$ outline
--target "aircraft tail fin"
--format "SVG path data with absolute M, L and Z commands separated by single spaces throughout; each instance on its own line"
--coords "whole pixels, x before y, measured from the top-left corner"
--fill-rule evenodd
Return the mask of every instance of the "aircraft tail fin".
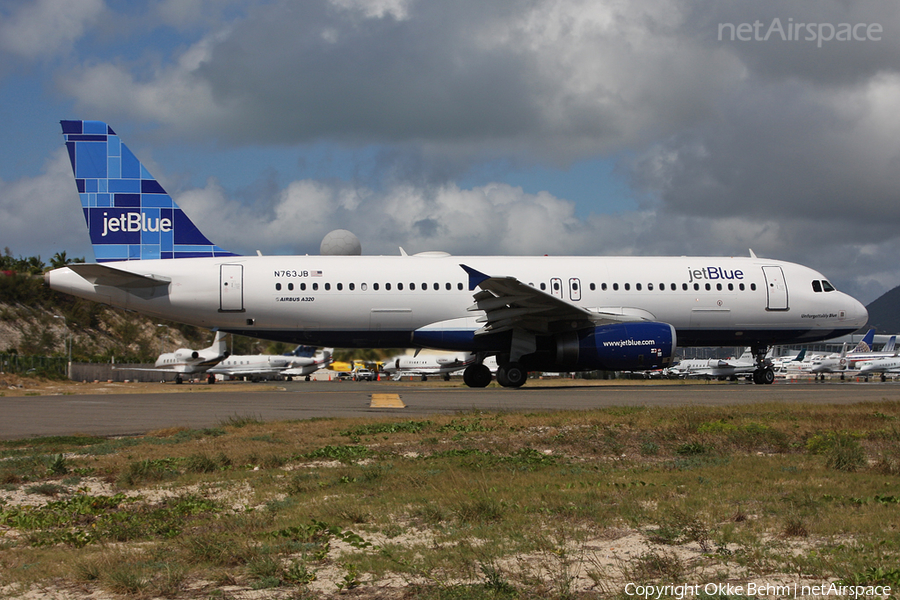
M 793 360 L 792 362 L 802 362 L 805 360 L 806 352 L 807 349 L 804 347 Z
M 891 336 L 889 339 L 888 343 L 885 345 L 884 352 L 894 352 L 895 350 L 896 340 L 896 336 Z
M 220 356 L 228 357 L 227 344 L 227 334 L 217 329 L 212 345 L 207 349 Z
M 873 347 L 874 339 L 875 328 L 871 328 L 860 341 L 854 349 L 853 352 L 857 353 L 860 352 L 871 352 Z
M 208 240 L 107 124 L 99 121 L 63 120 L 61 126 L 97 262 L 196 257 L 234 256 Z

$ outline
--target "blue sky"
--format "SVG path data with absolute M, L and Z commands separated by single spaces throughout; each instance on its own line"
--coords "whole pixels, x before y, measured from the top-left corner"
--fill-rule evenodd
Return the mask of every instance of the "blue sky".
M 324 234 L 340 227 L 357 233 L 366 254 L 444 250 L 456 254 L 607 254 L 744 255 L 748 252 L 808 264 L 866 303 L 900 283 L 895 257 L 900 249 L 900 62 L 900 6 L 878 0 L 756 0 L 555 0 L 426 2 L 414 0 L 167 0 L 152 3 L 105 0 L 0 0 L 0 84 L 6 128 L 0 139 L 0 238 L 13 254 L 50 256 L 59 251 L 92 259 L 57 121 L 64 118 L 107 121 L 215 243 L 236 252 L 315 253 Z M 815 23 L 813 39 L 780 39 L 776 25 Z M 879 34 L 841 40 L 841 24 L 862 25 Z M 755 33 L 746 39 L 728 39 L 728 27 L 749 24 Z

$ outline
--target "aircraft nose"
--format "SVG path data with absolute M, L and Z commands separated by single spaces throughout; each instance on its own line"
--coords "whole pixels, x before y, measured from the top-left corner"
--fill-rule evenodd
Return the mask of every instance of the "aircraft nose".
M 868 321 L 868 314 L 867 310 L 863 304 L 854 298 L 848 295 L 847 297 L 850 307 L 846 311 L 846 321 L 847 321 L 859 327 L 864 326 Z

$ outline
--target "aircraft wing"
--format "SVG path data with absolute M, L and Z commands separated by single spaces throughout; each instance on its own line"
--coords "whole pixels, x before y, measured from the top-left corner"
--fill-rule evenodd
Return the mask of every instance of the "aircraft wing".
M 522 282 L 513 277 L 489 276 L 465 265 L 459 265 L 469 274 L 469 289 L 474 291 L 476 286 L 482 290 L 474 294 L 475 303 L 468 311 L 484 311 L 485 315 L 476 321 L 484 324 L 475 335 L 495 333 L 517 328 L 536 333 L 551 333 L 561 330 L 571 330 L 614 323 L 647 320 L 643 315 L 628 314 L 623 311 L 586 310 Z

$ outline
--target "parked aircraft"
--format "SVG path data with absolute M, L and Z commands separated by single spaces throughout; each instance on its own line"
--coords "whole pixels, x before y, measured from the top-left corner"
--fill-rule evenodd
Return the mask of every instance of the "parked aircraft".
M 420 376 L 422 381 L 427 381 L 428 376 L 440 376 L 443 380 L 448 381 L 451 375 L 465 369 L 472 364 L 476 364 L 478 360 L 478 354 L 419 353 L 418 353 L 414 356 L 401 355 L 393 358 L 385 363 L 383 371 L 391 375 L 394 380 L 398 380 L 403 377 Z M 495 357 L 488 357 L 482 361 L 494 374 L 497 369 Z
M 122 370 L 143 371 L 156 371 L 176 373 L 175 384 L 183 384 L 183 374 L 198 374 L 208 372 L 214 366 L 227 357 L 225 334 L 221 331 L 217 331 L 211 347 L 199 350 L 194 350 L 186 348 L 179 349 L 173 352 L 161 354 L 156 361 L 154 369 L 128 368 Z M 206 380 L 211 384 L 215 382 L 215 376 L 209 375 Z
M 875 333 L 875 329 L 871 328 L 853 350 L 848 352 L 846 343 L 839 354 L 825 357 L 820 360 L 811 367 L 810 371 L 818 376 L 820 373 L 824 379 L 824 373 L 842 373 L 842 377 L 845 372 L 855 370 L 855 363 L 865 360 L 885 356 L 881 353 L 872 353 L 872 347 Z
M 682 345 L 750 346 L 756 358 L 754 382 L 771 384 L 775 375 L 764 360 L 768 345 L 811 342 L 850 333 L 866 323 L 867 311 L 857 300 L 836 290 L 819 272 L 795 263 L 759 258 L 751 251 L 749 257 L 556 257 L 452 256 L 437 251 L 408 256 L 236 256 L 209 241 L 105 122 L 75 120 L 61 123 L 97 263 L 72 265 L 48 272 L 45 279 L 54 290 L 160 317 L 252 337 L 321 346 L 360 347 L 416 347 L 477 353 L 480 360 L 464 369 L 464 381 L 471 387 L 486 387 L 492 377 L 482 358 L 497 356 L 497 379 L 503 386 L 522 386 L 529 371 L 640 370 L 668 367 L 678 342 Z
M 669 369 L 668 374 L 680 377 L 705 377 L 713 379 L 724 378 L 734 379 L 738 375 L 752 373 L 757 369 L 757 362 L 750 348 L 748 346 L 739 358 L 719 359 L 684 359 Z
M 882 382 L 886 380 L 885 373 L 895 373 L 900 372 L 900 357 L 895 355 L 891 357 L 885 357 L 867 360 L 858 364 L 859 374 L 866 377 L 867 381 L 869 374 L 880 373 Z
M 293 352 L 285 355 L 236 355 L 228 357 L 215 366 L 209 369 L 208 373 L 215 375 L 219 374 L 229 376 L 246 377 L 254 380 L 277 376 L 284 377 L 290 379 L 296 376 L 306 376 L 324 367 L 331 362 L 332 349 L 326 349 L 315 356 L 307 356 L 303 350 L 304 346 L 298 346 Z

